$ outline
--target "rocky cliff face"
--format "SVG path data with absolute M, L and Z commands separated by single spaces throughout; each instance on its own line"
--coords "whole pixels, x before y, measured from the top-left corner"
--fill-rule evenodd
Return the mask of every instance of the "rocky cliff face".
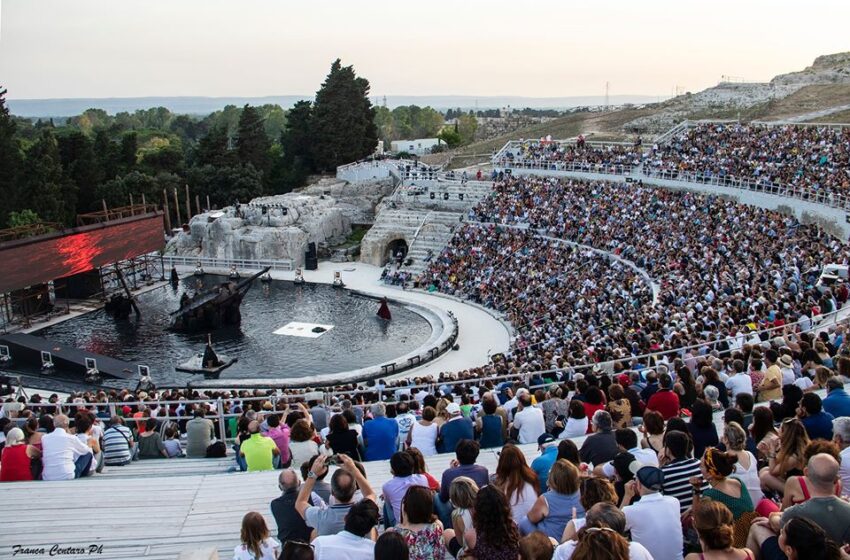
M 237 208 L 232 206 L 219 211 L 204 213 L 191 217 L 188 229 L 169 240 L 165 250 L 166 254 L 207 258 L 261 260 L 293 260 L 293 266 L 303 266 L 308 242 L 330 245 L 340 244 L 351 232 L 351 223 L 368 223 L 373 221 L 376 208 L 382 198 L 394 190 L 391 179 L 352 184 L 334 179 L 323 179 L 297 193 L 257 198 Z
M 751 107 L 774 100 L 782 99 L 807 86 L 818 84 L 831 84 L 850 83 L 850 52 L 819 56 L 812 65 L 801 71 L 780 75 L 765 83 L 741 83 L 723 82 L 714 87 L 692 94 L 683 95 L 667 102 L 665 107 L 657 113 L 628 122 L 622 127 L 626 130 L 636 128 L 656 133 L 662 133 L 686 118 L 702 118 L 706 114 L 716 114 Z
M 302 266 L 308 242 L 313 241 L 317 243 L 342 241 L 350 232 L 350 223 L 339 208 L 333 208 L 334 199 L 285 195 L 254 200 L 252 204 L 226 208 L 221 212 L 206 213 L 195 216 L 190 220 L 188 232 L 183 232 L 171 239 L 166 247 L 166 252 L 179 255 L 226 259 L 267 260 L 292 260 L 295 266 Z M 260 200 L 267 206 L 265 215 Z M 287 207 L 287 215 L 283 215 L 283 207 Z

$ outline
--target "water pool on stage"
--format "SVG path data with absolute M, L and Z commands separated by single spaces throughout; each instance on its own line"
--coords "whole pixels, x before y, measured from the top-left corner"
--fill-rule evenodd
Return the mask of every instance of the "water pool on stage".
M 273 281 L 266 285 L 256 280 L 241 304 L 242 324 L 237 327 L 224 327 L 212 332 L 213 345 L 218 353 L 238 358 L 238 362 L 223 371 L 218 379 L 237 381 L 248 378 L 293 379 L 308 375 L 327 374 L 386 363 L 421 346 L 431 335 L 431 325 L 422 316 L 402 306 L 391 303 L 392 320 L 388 322 L 376 317 L 379 302 L 322 284 L 295 285 L 291 282 Z M 137 296 L 141 316 L 118 321 L 101 310 L 68 320 L 33 333 L 61 344 L 77 347 L 92 352 L 150 366 L 154 381 L 159 385 L 183 385 L 204 376 L 175 371 L 175 366 L 203 349 L 207 336 L 206 332 L 188 334 L 169 331 L 170 313 L 178 308 L 181 295 L 186 291 L 192 296 L 198 289 L 205 289 L 227 280 L 222 276 L 207 275 L 200 278 L 189 276 L 181 280 L 178 287 L 165 286 Z M 334 327 L 317 338 L 280 335 L 273 332 L 291 322 L 316 323 Z M 105 379 L 104 385 L 121 386 L 128 382 Z

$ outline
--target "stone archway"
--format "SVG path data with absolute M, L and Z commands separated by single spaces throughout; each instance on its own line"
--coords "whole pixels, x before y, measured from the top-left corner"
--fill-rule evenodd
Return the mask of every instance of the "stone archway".
M 402 238 L 398 238 L 389 241 L 386 246 L 384 251 L 383 260 L 384 264 L 391 261 L 394 265 L 398 263 L 398 255 L 401 254 L 401 260 L 403 260 L 407 255 L 409 248 L 407 241 Z

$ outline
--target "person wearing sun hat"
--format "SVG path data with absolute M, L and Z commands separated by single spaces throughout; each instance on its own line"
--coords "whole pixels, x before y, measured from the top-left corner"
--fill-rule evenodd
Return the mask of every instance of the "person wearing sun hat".
M 664 473 L 660 468 L 633 461 L 628 468 L 635 476 L 634 480 L 627 482 L 621 508 L 626 518 L 627 530 L 631 531 L 633 541 L 639 543 L 648 549 L 653 558 L 679 560 L 683 559 L 683 542 L 680 515 L 680 504 L 676 498 L 662 495 L 661 490 L 664 483 Z M 640 495 L 641 500 L 631 505 L 635 495 Z
M 782 376 L 783 387 L 785 385 L 793 384 L 796 378 L 796 376 L 793 367 L 793 359 L 791 355 L 783 352 L 779 360 L 780 369 Z

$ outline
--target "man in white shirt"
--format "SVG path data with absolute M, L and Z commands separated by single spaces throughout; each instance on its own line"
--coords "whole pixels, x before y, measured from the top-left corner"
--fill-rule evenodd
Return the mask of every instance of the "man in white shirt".
M 845 497 L 850 497 L 850 417 L 840 417 L 832 420 L 833 428 L 833 441 L 840 447 L 840 462 L 839 475 L 842 485 L 842 495 Z
M 69 418 L 64 415 L 56 415 L 54 419 L 54 431 L 42 437 L 43 480 L 68 480 L 88 475 L 93 457 L 93 450 L 74 435 L 68 434 Z
M 344 530 L 336 534 L 317 537 L 313 542 L 315 560 L 373 560 L 375 544 L 373 540 L 374 530 L 379 520 L 379 513 L 378 506 L 371 500 L 363 500 L 352 506 L 345 518 Z
M 725 382 L 726 389 L 731 392 L 732 400 L 739 394 L 744 393 L 753 395 L 752 379 L 745 370 L 746 366 L 743 360 L 737 359 L 732 363 L 734 372 Z
M 636 478 L 626 484 L 622 510 L 626 517 L 627 529 L 631 531 L 633 541 L 642 544 L 650 553 L 653 558 L 675 560 L 683 560 L 683 541 L 681 529 L 680 506 L 678 499 L 660 494 L 664 479 L 663 472 L 658 467 L 646 466 L 634 461 L 630 467 Z M 639 502 L 629 505 L 636 493 L 642 497 Z
M 532 406 L 531 397 L 527 392 L 519 396 L 517 411 L 514 416 L 513 426 L 518 432 L 518 440 L 520 444 L 535 443 L 540 435 L 546 431 L 543 411 L 539 408 Z
M 396 405 L 397 414 L 395 419 L 398 425 L 398 449 L 403 451 L 403 446 L 406 441 L 412 426 L 416 421 L 416 416 L 409 411 L 409 406 L 407 402 L 403 401 Z

